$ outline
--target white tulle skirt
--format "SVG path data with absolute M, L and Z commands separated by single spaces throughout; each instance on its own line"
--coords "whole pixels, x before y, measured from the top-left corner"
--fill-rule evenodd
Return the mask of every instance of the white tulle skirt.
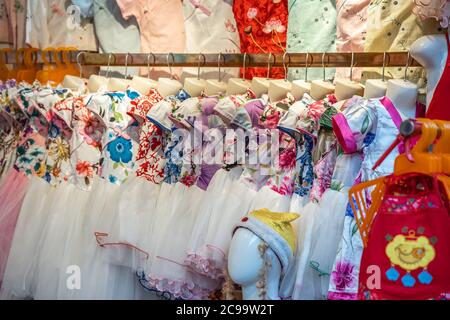
M 252 208 L 257 209 L 261 209 L 265 208 L 275 212 L 288 212 L 290 208 L 291 200 L 291 196 L 281 194 L 271 189 L 267 186 L 263 186 L 258 192 L 252 203 Z
M 314 202 L 309 202 L 298 211 L 292 211 L 300 214 L 297 225 L 297 246 L 294 263 L 291 276 L 294 281 L 294 286 L 292 292 L 292 299 L 297 300 L 309 299 L 308 298 L 311 294 L 304 289 L 309 287 L 309 282 L 312 278 L 313 271 L 309 264 L 312 250 L 318 237 L 316 232 L 318 228 L 317 224 L 318 214 L 320 208 L 318 204 Z
M 58 299 L 58 288 L 64 288 L 68 290 L 75 290 L 73 286 L 68 285 L 73 268 L 78 269 L 81 263 L 79 256 L 84 249 L 81 242 L 83 229 L 81 223 L 87 211 L 90 192 L 83 190 L 72 184 L 64 184 L 57 186 L 55 196 L 49 207 L 49 216 L 41 237 L 39 244 L 41 251 L 37 260 L 36 275 L 37 279 L 35 299 Z
M 24 198 L 16 226 L 2 284 L 1 299 L 9 299 L 14 298 L 21 299 L 34 297 L 37 283 L 37 268 L 41 255 L 43 249 L 40 245 L 41 239 L 44 234 L 49 221 L 50 213 L 49 207 L 59 192 L 59 190 L 51 187 L 46 181 L 39 177 L 31 176 L 28 189 Z
M 155 241 L 151 254 L 152 259 L 150 267 L 145 273 L 145 285 L 150 288 L 155 288 L 160 291 L 165 292 L 170 294 L 171 298 L 192 299 L 207 299 L 210 292 L 216 288 L 216 283 L 209 279 L 191 271 L 189 267 L 184 264 L 188 242 L 191 235 L 202 200 L 206 193 L 195 185 L 190 188 L 180 183 L 174 185 L 172 192 L 172 205 L 163 218 L 160 217 L 155 226 L 163 232 Z
M 214 176 L 209 185 L 206 191 L 200 206 L 187 247 L 187 255 L 185 260 L 185 264 L 189 265 L 192 270 L 202 275 L 207 276 L 213 279 L 217 279 L 222 276 L 222 269 L 217 269 L 209 263 L 208 256 L 204 254 L 210 250 L 206 247 L 208 239 L 212 239 L 213 233 L 217 232 L 218 228 L 217 224 L 219 223 L 225 212 L 223 209 L 229 200 L 230 193 L 232 192 L 232 187 L 239 178 L 243 168 L 237 167 L 230 170 L 220 169 Z
M 233 179 L 223 194 L 217 196 L 220 201 L 213 205 L 207 227 L 207 232 L 202 245 L 196 248 L 196 253 L 190 252 L 192 259 L 197 259 L 197 272 L 213 279 L 222 279 L 227 265 L 227 258 L 229 247 L 231 241 L 233 228 L 240 220 L 244 216 L 253 209 L 252 202 L 258 192 L 252 189 L 245 183 L 238 179 Z

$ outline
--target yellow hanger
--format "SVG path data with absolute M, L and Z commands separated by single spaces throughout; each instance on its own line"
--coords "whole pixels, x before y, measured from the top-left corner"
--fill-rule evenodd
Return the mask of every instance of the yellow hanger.
M 8 80 L 8 74 L 9 70 L 6 64 L 6 54 L 12 50 L 9 48 L 3 48 L 1 49 L 0 50 L 0 79 L 1 81 L 5 81 Z
M 417 121 L 421 126 L 421 134 L 419 139 L 412 150 L 408 150 L 408 145 L 409 141 L 405 142 L 407 151 L 403 154 L 401 154 L 396 158 L 394 166 L 394 173 L 397 175 L 414 172 L 426 174 L 441 173 L 441 158 L 436 152 L 429 152 L 429 147 L 435 142 L 439 129 L 438 125 L 430 119 L 418 118 Z M 412 156 L 412 160 L 410 156 Z

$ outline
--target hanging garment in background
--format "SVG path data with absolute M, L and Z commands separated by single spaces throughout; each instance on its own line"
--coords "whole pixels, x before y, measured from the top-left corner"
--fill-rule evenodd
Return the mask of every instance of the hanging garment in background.
M 123 16 L 126 20 L 134 16 L 139 24 L 141 39 L 141 51 L 145 53 L 179 53 L 185 51 L 186 43 L 186 38 L 184 22 L 182 2 L 178 0 L 117 0 L 117 3 L 121 10 Z M 152 74 L 156 77 L 161 76 L 167 76 L 167 68 L 155 68 L 158 72 Z M 181 68 L 172 68 L 172 71 L 178 78 L 181 74 Z M 148 70 L 146 67 L 141 69 L 143 74 L 147 74 Z
M 287 52 L 334 52 L 336 49 L 336 8 L 335 1 L 329 0 L 289 0 L 289 13 L 287 43 Z M 305 75 L 305 68 L 289 68 L 289 73 L 288 75 L 290 79 L 304 79 Z M 308 70 L 308 80 L 323 79 L 323 71 L 320 67 Z M 335 68 L 326 68 L 326 79 L 333 79 L 335 72 Z
M 274 53 L 284 53 L 286 46 L 286 35 L 288 14 L 287 5 L 287 0 L 265 0 L 261 1 L 255 0 L 234 0 L 233 9 L 240 37 L 241 45 L 241 52 L 265 54 Z M 267 73 L 267 68 L 248 68 L 246 71 L 246 77 L 250 79 L 255 76 L 262 77 L 266 77 Z M 284 78 L 284 72 L 283 68 L 272 68 L 270 78 Z
M 135 16 L 125 20 L 122 16 L 120 9 L 115 1 L 111 0 L 93 0 L 93 10 L 95 33 L 99 42 L 99 49 L 100 53 L 120 53 L 125 51 L 132 53 L 140 53 L 141 51 L 139 28 Z M 114 71 L 123 74 L 126 69 L 123 67 L 112 67 L 110 70 L 114 75 Z M 131 75 L 135 75 L 138 74 L 139 68 L 128 68 L 127 72 Z M 105 67 L 101 69 L 106 69 Z
M 69 1 L 65 0 L 43 0 L 45 1 L 30 0 L 29 3 L 32 9 L 30 19 L 31 19 L 30 26 L 31 30 L 28 39 L 28 44 L 34 47 L 41 49 L 49 47 L 75 47 L 81 50 L 88 50 L 97 51 L 97 43 L 94 31 L 94 26 L 91 19 L 86 19 L 81 17 L 80 10 Z
M 408 51 L 411 45 L 415 40 L 424 35 L 442 32 L 438 22 L 432 19 L 421 21 L 420 18 L 412 13 L 413 5 L 413 1 L 405 0 L 388 1 L 376 0 L 371 2 L 368 8 L 367 13 L 368 20 L 367 25 L 367 33 L 364 51 L 371 52 Z M 425 78 L 425 71 L 419 68 L 409 68 L 407 76 L 409 80 L 417 82 L 420 86 L 424 84 Z M 368 68 L 363 71 L 362 80 L 381 77 L 381 68 Z M 386 76 L 392 78 L 404 78 L 404 67 L 396 67 L 394 68 L 386 68 Z
M 12 44 L 12 40 L 13 38 L 8 19 L 8 15 L 6 7 L 6 0 L 0 0 L 0 44 L 3 46 Z
M 364 51 L 364 46 L 367 30 L 367 10 L 370 0 L 336 0 L 337 17 L 336 26 L 336 52 L 360 52 Z M 350 68 L 336 68 L 336 78 L 349 78 L 350 74 Z M 352 75 L 353 80 L 358 80 L 361 78 L 362 68 L 353 68 Z
M 220 0 L 185 0 L 183 5 L 186 33 L 186 53 L 240 53 L 240 42 L 235 20 L 230 3 L 230 1 Z M 202 68 L 201 73 L 203 78 L 218 78 L 217 68 Z M 238 76 L 238 68 L 224 68 L 221 78 L 225 79 Z M 183 78 L 197 76 L 197 68 L 183 68 Z
M 26 22 L 25 24 L 27 9 L 27 0 L 6 0 L 4 2 L 6 7 L 9 24 L 12 40 L 13 48 L 20 48 L 25 46 L 25 38 L 26 32 L 25 28 Z

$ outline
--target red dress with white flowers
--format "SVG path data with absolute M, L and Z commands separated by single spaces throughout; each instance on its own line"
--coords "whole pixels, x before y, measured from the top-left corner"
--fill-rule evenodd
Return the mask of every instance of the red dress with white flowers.
M 288 13 L 288 0 L 234 0 L 233 9 L 240 37 L 241 53 L 284 53 L 286 46 L 286 37 Z M 250 79 L 255 76 L 262 77 L 267 77 L 267 68 L 248 68 L 245 73 L 246 78 Z M 270 74 L 270 78 L 284 78 L 284 68 L 272 68 Z

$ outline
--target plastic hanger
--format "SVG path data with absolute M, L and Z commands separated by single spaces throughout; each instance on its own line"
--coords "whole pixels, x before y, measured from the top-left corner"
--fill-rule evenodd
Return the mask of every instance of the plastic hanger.
M 0 79 L 1 81 L 5 81 L 8 80 L 8 74 L 9 70 L 6 64 L 7 62 L 7 54 L 12 50 L 9 48 L 3 48 L 1 49 L 0 50 Z
M 38 71 L 36 74 L 36 78 L 41 84 L 45 84 L 49 82 L 50 80 L 51 74 L 54 69 L 54 66 L 49 62 L 51 61 L 47 58 L 49 57 L 51 58 L 53 50 L 56 50 L 53 48 L 48 47 L 42 50 L 41 54 L 41 58 L 43 62 L 43 66 L 42 70 Z
M 132 80 L 131 81 L 131 86 L 141 94 L 144 95 L 148 94 L 151 89 L 156 89 L 158 85 L 158 82 L 150 78 L 151 71 L 150 66 L 150 56 L 154 57 L 153 58 L 152 66 L 154 66 L 156 61 L 156 57 L 153 53 L 149 53 L 147 57 L 147 77 L 134 76 Z
M 205 64 L 206 60 L 204 55 L 200 53 L 198 57 L 198 65 L 197 76 L 196 78 L 190 77 L 185 79 L 183 88 L 190 96 L 195 97 L 200 96 L 205 89 L 206 87 L 206 82 L 204 79 L 200 79 L 200 57 L 202 57 L 203 61 L 203 65 Z
M 64 78 L 66 69 L 65 70 L 65 65 L 62 60 L 62 53 L 64 52 L 64 48 L 61 48 L 61 47 L 54 50 L 53 53 L 54 63 L 55 61 L 56 66 L 51 76 L 51 80 L 53 80 L 55 85 L 62 83 L 62 82 Z
M 109 77 L 107 87 L 109 91 L 124 91 L 130 86 L 131 82 L 131 81 L 127 79 L 128 75 L 128 58 L 129 60 L 131 54 L 127 53 L 125 59 L 125 70 L 123 79 L 122 79 L 115 77 Z
M 359 96 L 363 96 L 364 91 L 364 87 L 359 83 L 353 81 L 354 54 L 354 52 L 351 52 L 350 78 L 351 79 L 337 79 L 335 83 L 335 94 L 338 101 L 349 99 L 355 95 Z
M 450 198 L 450 122 L 441 120 L 433 120 L 438 125 L 440 133 L 438 140 L 433 149 L 433 153 L 434 152 L 440 155 L 441 159 L 441 169 L 443 174 L 439 175 L 438 178 L 442 183 L 445 189 L 448 198 Z
M 20 81 L 17 76 L 20 70 L 21 71 L 24 67 L 23 62 L 24 48 L 20 48 L 16 50 L 15 57 L 15 65 L 12 69 L 8 71 L 7 79 L 15 79 L 18 81 Z M 22 57 L 22 61 L 21 59 Z
M 246 93 L 247 89 L 251 87 L 251 82 L 243 77 L 241 78 L 230 78 L 228 81 L 226 92 L 227 95 L 236 95 Z M 268 75 L 270 72 L 270 59 L 272 55 L 270 52 L 269 57 L 269 64 Z M 246 54 L 244 54 L 243 65 L 245 65 L 246 61 Z
M 386 95 L 387 87 L 387 82 L 385 79 L 386 55 L 387 56 L 386 52 L 384 52 L 383 55 L 382 77 L 381 79 L 370 79 L 366 80 L 364 92 L 364 98 L 368 99 L 375 98 L 380 98 Z
M 267 94 L 269 89 L 269 84 L 270 80 L 269 75 L 266 77 L 253 77 L 252 80 L 250 88 L 254 92 L 257 97 L 261 97 L 263 94 Z M 246 70 L 246 59 L 247 55 L 248 54 L 244 53 L 243 64 L 243 76 L 242 76 L 245 80 Z M 270 66 L 270 56 L 269 58 L 269 68 Z
M 328 94 L 332 94 L 335 90 L 335 86 L 330 82 L 325 79 L 326 75 L 326 71 L 325 58 L 326 54 L 325 51 L 322 55 L 323 80 L 313 80 L 311 83 L 311 95 L 313 99 L 318 100 L 324 99 Z
M 438 140 L 433 149 L 433 152 L 440 154 L 441 158 L 442 172 L 450 176 L 450 122 L 441 120 L 433 120 L 438 125 L 440 133 Z
M 309 53 L 306 53 L 305 64 L 305 76 L 304 80 L 293 80 L 292 83 L 292 90 L 291 92 L 295 99 L 296 100 L 300 100 L 304 95 L 306 93 L 310 94 L 311 90 L 311 84 L 308 80 L 308 70 L 309 64 L 308 66 L 309 57 Z
M 397 175 L 414 172 L 418 173 L 429 174 L 437 173 L 441 172 L 441 160 L 439 155 L 434 152 L 429 152 L 429 147 L 435 142 L 439 128 L 437 124 L 430 119 L 418 118 L 417 120 L 421 125 L 421 134 L 419 139 L 411 150 L 409 150 L 409 140 L 406 141 L 406 152 L 397 156 L 394 166 L 394 173 Z
M 209 94 L 209 96 L 222 94 L 226 92 L 227 87 L 226 83 L 222 82 L 221 79 L 221 61 L 222 53 L 218 53 L 218 79 L 216 80 L 214 79 L 210 79 L 206 81 L 206 87 L 205 91 L 208 96 Z
M 20 80 L 20 81 L 24 81 L 30 84 L 34 82 L 36 78 L 37 68 L 36 63 L 37 65 L 37 55 L 38 49 L 34 48 L 26 48 L 24 52 L 24 66 L 25 66 L 23 70 L 19 71 L 18 76 Z
M 114 58 L 113 54 L 109 54 L 108 59 L 108 63 L 106 73 L 106 77 L 101 76 L 99 75 L 93 74 L 89 77 L 87 86 L 89 91 L 89 92 L 93 93 L 98 92 L 101 88 L 101 90 L 105 90 L 107 87 L 108 81 L 107 77 L 109 76 L 111 60 Z
M 288 67 L 290 63 L 290 55 L 286 51 L 283 56 L 283 66 L 285 73 L 285 78 L 283 79 L 270 80 L 268 93 L 270 102 L 274 102 L 279 101 L 285 98 L 287 94 L 291 91 L 292 87 L 292 83 L 291 82 L 287 80 L 287 75 Z M 288 56 L 288 61 L 286 64 L 286 56 Z
M 172 65 L 175 59 L 173 54 L 168 52 L 167 57 L 167 64 L 169 69 L 170 77 L 171 78 L 164 78 L 162 77 L 158 79 L 158 90 L 160 94 L 164 97 L 177 94 L 179 90 L 183 89 L 183 85 L 177 80 L 173 78 L 172 67 L 171 63 L 170 65 L 169 57 L 173 58 L 172 59 Z

